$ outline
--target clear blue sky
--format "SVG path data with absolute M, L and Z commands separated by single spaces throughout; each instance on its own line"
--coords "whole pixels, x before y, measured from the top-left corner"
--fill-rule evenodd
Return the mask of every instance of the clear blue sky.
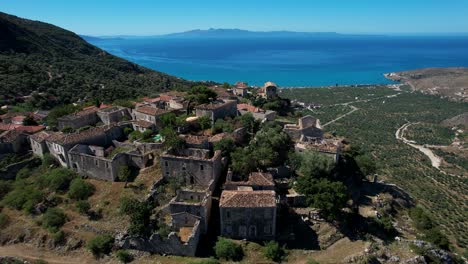
M 80 34 L 95 35 L 147 35 L 179 32 L 193 29 L 222 28 L 236 28 L 265 31 L 274 30 L 286 30 L 315 32 L 319 31 L 347 33 L 455 33 L 468 32 L 468 0 L 0 0 L 0 11 L 31 19 L 45 21 L 73 31 Z

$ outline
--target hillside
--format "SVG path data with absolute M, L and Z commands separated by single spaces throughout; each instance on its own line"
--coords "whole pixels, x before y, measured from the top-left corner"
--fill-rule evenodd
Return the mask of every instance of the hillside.
M 437 95 L 458 101 L 468 102 L 468 68 L 463 68 L 430 68 L 399 72 L 386 74 L 385 76 L 389 79 L 409 84 L 414 90 L 421 91 L 428 94 Z
M 377 162 L 377 172 L 379 180 L 398 185 L 411 195 L 418 204 L 428 209 L 434 219 L 440 227 L 450 238 L 453 244 L 460 248 L 466 248 L 468 244 L 468 239 L 466 231 L 468 225 L 466 197 L 467 184 L 465 176 L 467 172 L 465 150 L 466 135 L 462 132 L 458 137 L 459 144 L 453 138 L 452 133 L 447 134 L 445 129 L 439 126 L 441 122 L 452 118 L 461 119 L 462 114 L 468 111 L 468 103 L 453 102 L 418 92 L 411 92 L 404 88 L 400 91 L 393 91 L 384 86 L 378 87 L 348 88 L 284 89 L 281 95 L 285 97 L 307 103 L 320 104 L 321 108 L 306 112 L 320 119 L 326 131 L 346 138 L 352 142 L 356 142 L 364 149 L 370 152 Z M 405 136 L 419 144 L 432 143 L 433 140 L 444 141 L 454 141 L 450 146 L 439 146 L 431 149 L 442 160 L 439 168 L 434 168 L 427 156 L 422 152 L 406 144 L 397 138 L 397 132 L 406 127 Z M 451 122 L 451 125 L 460 125 L 462 122 Z
M 49 24 L 20 18 L 0 12 L 0 89 L 1 99 L 9 99 L 30 94 L 34 91 L 41 92 L 46 92 L 56 97 L 62 102 L 71 102 L 85 98 L 98 98 L 109 101 L 119 98 L 126 98 L 155 93 L 164 90 L 178 88 L 184 89 L 190 87 L 193 83 L 162 73 L 150 70 L 114 56 L 88 43 L 74 33 Z

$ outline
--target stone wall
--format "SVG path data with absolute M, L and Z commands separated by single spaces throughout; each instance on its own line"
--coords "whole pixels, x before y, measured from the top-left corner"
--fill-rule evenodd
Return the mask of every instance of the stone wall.
M 166 237 L 162 238 L 159 234 L 153 234 L 150 238 L 146 238 L 135 236 L 121 236 L 116 237 L 116 243 L 118 247 L 125 249 L 134 249 L 147 252 L 159 254 L 163 254 L 185 256 L 195 256 L 197 248 L 201 234 L 200 223 L 201 222 L 197 221 L 192 229 L 192 233 L 187 242 L 182 242 L 175 232 L 171 232 L 167 238 Z
M 221 229 L 221 235 L 225 237 L 229 237 L 237 239 L 262 240 L 272 240 L 275 238 L 276 230 L 276 207 L 262 208 L 230 208 L 220 207 Z
M 97 114 L 100 120 L 106 125 L 112 124 L 113 123 L 117 123 L 126 119 L 128 120 L 132 119 L 128 108 L 120 107 L 111 107 L 109 108 L 103 109 L 97 112 Z
M 213 109 L 196 109 L 196 116 L 206 116 L 210 118 L 213 122 L 218 119 L 223 119 L 227 117 L 233 117 L 237 116 L 237 102 L 233 100 L 234 101 L 227 101 L 223 104 L 221 104 L 215 108 Z
M 42 157 L 44 154 L 49 152 L 45 141 L 39 142 L 38 142 L 34 140 L 30 139 L 30 144 L 32 152 L 36 155 Z
M 41 160 L 39 158 L 33 157 L 26 160 L 12 164 L 1 170 L 0 171 L 0 180 L 12 180 L 16 178 L 16 175 L 18 171 L 30 165 L 35 164 L 40 164 Z
M 183 156 L 179 156 L 164 154 L 161 157 L 161 166 L 163 177 L 169 178 L 170 177 L 182 177 L 187 185 L 210 186 L 212 179 L 216 183 L 220 176 L 222 170 L 221 153 L 220 151 L 216 151 L 212 158 L 208 159 Z
M 169 203 L 169 208 L 171 215 L 183 213 L 187 213 L 195 216 L 200 218 L 200 225 L 202 230 L 201 233 L 206 233 L 208 229 L 208 224 L 210 217 L 212 202 L 211 196 L 209 192 L 196 191 L 190 190 L 180 190 L 175 198 Z M 173 224 L 177 225 L 181 225 L 181 223 L 177 223 L 179 219 L 173 217 Z
M 58 129 L 61 130 L 67 127 L 72 127 L 70 128 L 76 129 L 81 127 L 90 126 L 97 124 L 99 120 L 97 115 L 96 112 L 91 112 L 93 113 L 86 114 L 79 116 L 67 116 L 60 118 L 57 119 L 58 123 Z
M 78 173 L 93 178 L 97 179 L 110 181 L 114 181 L 118 179 L 118 173 L 121 166 L 126 166 L 128 162 L 128 156 L 124 153 L 120 153 L 111 159 L 108 159 L 103 157 L 99 157 L 83 153 L 88 146 L 82 145 L 77 145 L 69 151 L 69 159 L 72 169 Z

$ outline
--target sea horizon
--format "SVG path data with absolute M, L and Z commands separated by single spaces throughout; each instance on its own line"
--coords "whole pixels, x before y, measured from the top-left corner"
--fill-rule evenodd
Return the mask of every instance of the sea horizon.
M 468 67 L 468 36 L 412 36 L 343 35 L 339 34 L 338 37 L 238 37 L 169 37 L 103 38 L 87 39 L 91 43 L 110 53 L 154 70 L 177 76 L 184 79 L 196 81 L 234 82 L 243 81 L 258 87 L 267 81 L 273 81 L 282 87 L 318 87 L 342 85 L 358 85 L 391 84 L 395 82 L 385 78 L 384 73 L 435 67 Z

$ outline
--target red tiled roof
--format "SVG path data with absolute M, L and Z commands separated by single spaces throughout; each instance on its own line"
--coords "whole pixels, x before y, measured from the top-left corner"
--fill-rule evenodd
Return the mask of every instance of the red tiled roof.
M 19 116 L 15 116 L 11 118 L 11 121 L 17 123 L 21 123 L 25 120 L 26 116 L 20 115 Z
M 0 131 L 6 131 L 13 130 L 19 127 L 21 127 L 21 125 L 15 124 L 10 124 L 0 123 Z
M 229 190 L 224 190 L 221 195 L 219 207 L 224 207 L 247 208 L 270 207 L 276 207 L 276 196 L 274 191 L 243 191 L 237 190 L 233 191 Z
M 104 135 L 107 130 L 108 130 L 110 126 L 104 126 L 102 127 L 93 127 L 78 133 L 73 133 L 69 134 L 59 133 L 53 134 L 49 137 L 47 138 L 47 142 L 48 141 L 63 145 L 72 144 L 77 144 L 84 140 L 92 138 L 100 135 Z
M 15 130 L 29 134 L 34 134 L 45 129 L 45 126 L 20 126 L 15 129 Z
M 1 134 L 0 135 L 0 142 L 5 143 L 10 143 L 16 140 L 21 134 L 21 132 L 19 131 L 13 130 L 9 130 L 11 131 L 6 131 Z
M 141 113 L 153 116 L 164 114 L 169 112 L 169 111 L 162 109 L 160 109 L 155 107 L 147 106 L 144 106 L 137 108 L 136 111 Z
M 268 173 L 258 172 L 254 172 L 249 175 L 249 180 L 248 178 L 247 184 L 253 186 L 273 186 L 275 185 L 273 179 L 272 174 L 267 172 Z
M 144 96 L 143 101 L 150 103 L 153 103 L 161 101 L 161 98 L 159 97 L 155 98 L 151 98 L 145 97 Z
M 35 141 L 40 143 L 41 142 L 42 142 L 48 138 L 51 134 L 45 131 L 40 131 L 42 132 L 36 133 L 30 136 L 30 140 L 31 139 Z
M 6 113 L 2 115 L 0 115 L 0 119 L 4 119 L 13 118 L 17 116 L 31 116 L 32 113 L 30 112 L 9 112 L 7 113 Z

